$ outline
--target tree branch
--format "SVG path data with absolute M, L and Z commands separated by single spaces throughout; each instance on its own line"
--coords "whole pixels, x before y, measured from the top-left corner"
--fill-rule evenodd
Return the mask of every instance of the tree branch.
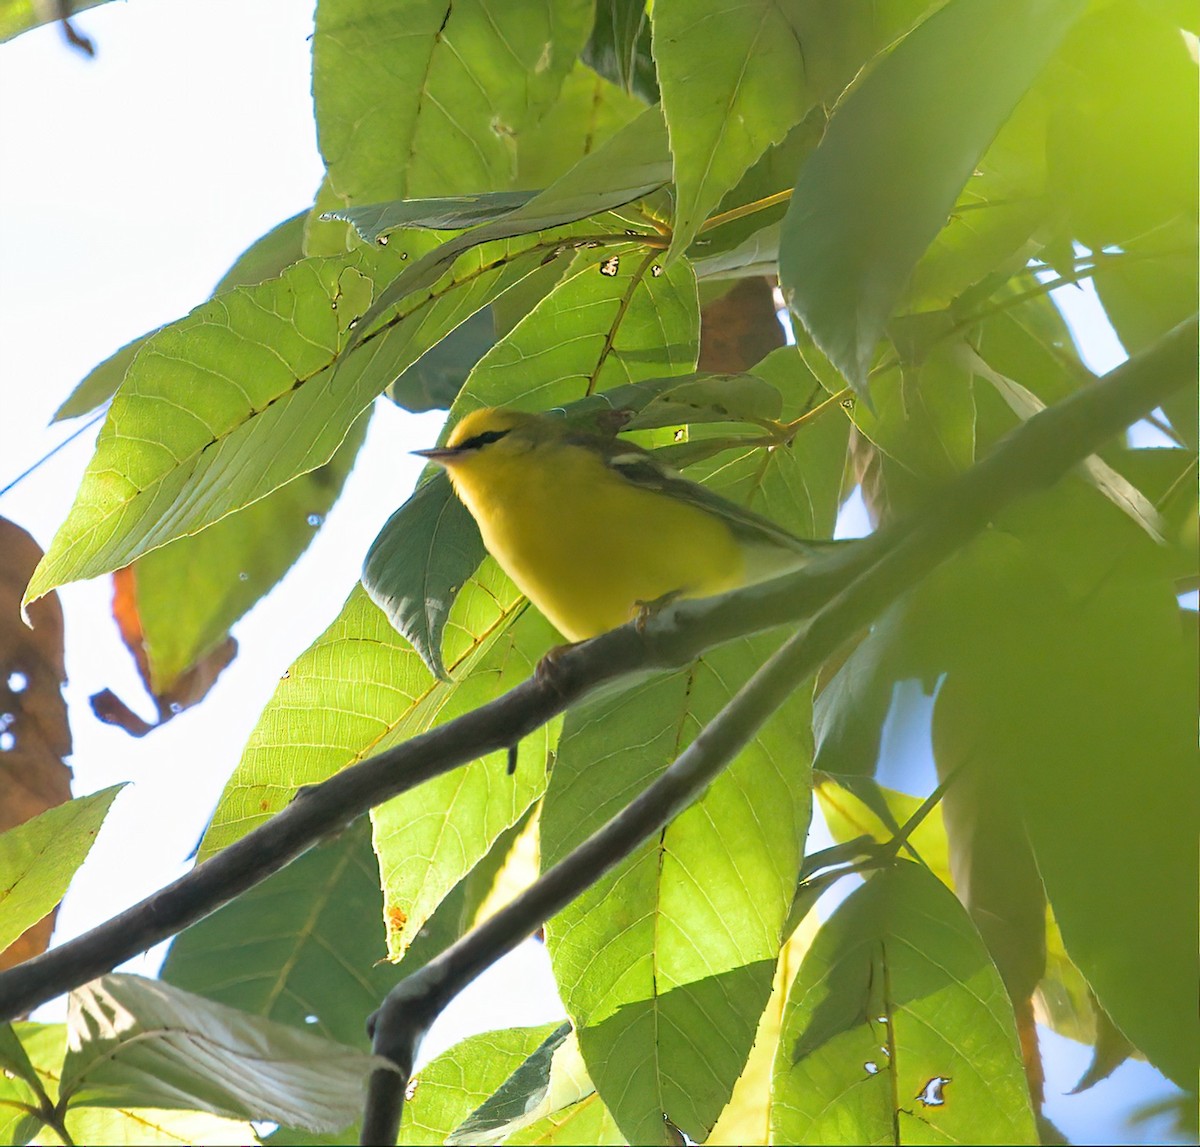
M 920 579 L 988 525 L 996 511 L 1023 494 L 1050 485 L 1116 433 L 1145 413 L 1195 374 L 1196 319 L 1174 328 L 1162 341 L 1101 380 L 1017 427 L 993 452 L 945 491 L 943 498 L 902 526 L 887 530 L 882 551 L 774 654 L 666 771 L 616 815 L 500 911 L 396 986 L 370 1020 L 375 1052 L 390 1059 L 400 1071 L 382 1070 L 373 1073 L 359 1142 L 366 1145 L 394 1144 L 419 1042 L 437 1015 L 466 985 L 697 799 L 798 683 L 813 674 L 828 657 Z M 716 623 L 726 610 L 715 600 L 704 608 Z
M 712 645 L 818 614 L 806 633 L 809 649 L 832 648 L 978 530 L 1005 504 L 1032 490 L 1047 486 L 1182 384 L 1195 381 L 1196 319 L 1191 319 L 1109 375 L 1019 426 L 994 452 L 946 489 L 936 504 L 902 524 L 817 559 L 799 573 L 716 599 L 682 602 L 649 620 L 643 631 L 631 624 L 561 652 L 548 673 L 538 674 L 493 702 L 308 788 L 267 823 L 143 901 L 88 932 L 0 975 L 0 1018 L 12 1018 L 105 972 L 192 924 L 278 870 L 329 833 L 345 826 L 374 806 L 444 772 L 514 743 L 604 682 L 640 670 L 681 667 Z M 848 617 L 841 588 L 851 583 L 855 593 Z

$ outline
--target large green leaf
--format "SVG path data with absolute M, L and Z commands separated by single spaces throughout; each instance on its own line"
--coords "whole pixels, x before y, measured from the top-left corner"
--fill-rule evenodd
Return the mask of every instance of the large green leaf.
M 917 260 L 939 232 L 979 159 L 1084 6 L 1082 0 L 952 0 L 903 39 L 838 105 L 819 147 L 802 168 L 783 231 L 779 271 L 789 303 L 821 349 L 856 388 L 863 392 L 879 336 Z
M 396 980 L 395 971 L 381 962 L 385 952 L 381 892 L 368 826 L 361 822 L 314 848 L 279 872 L 177 936 L 159 975 L 172 985 L 256 1015 L 308 1029 L 340 1043 L 368 1047 L 365 1020 Z
M 458 686 L 435 681 L 418 656 L 358 586 L 351 593 L 338 617 L 289 669 L 252 733 L 241 760 L 226 786 L 200 848 L 202 860 L 237 839 L 286 805 L 300 787 L 318 782 L 394 742 L 427 728 Z M 458 597 L 447 637 L 447 661 L 463 675 L 517 613 L 523 600 L 490 562 L 485 564 Z
M 0 835 L 0 952 L 50 912 L 63 896 L 75 872 L 86 857 L 114 798 L 123 786 L 116 785 L 53 807 Z
M 119 1107 L 152 1106 L 204 1111 L 233 1118 L 269 1120 L 319 1131 L 337 1131 L 349 1124 L 361 1111 L 368 1075 L 387 1061 L 305 1032 L 250 1015 L 155 981 L 129 975 L 109 975 L 73 992 L 68 1003 L 68 1048 L 61 1079 L 60 1100 L 91 1106 Z
M 618 131 L 645 111 L 645 104 L 578 60 L 574 68 L 565 79 L 558 98 L 532 129 L 525 132 L 517 139 L 518 185 L 524 187 L 547 187 L 583 158 L 604 144 Z
M 364 204 L 389 199 L 472 193 L 509 188 L 516 170 L 515 138 L 533 124 L 554 98 L 590 31 L 591 4 L 583 0 L 543 0 L 515 5 L 489 0 L 469 0 L 449 6 L 441 0 L 400 0 L 382 7 L 370 0 L 328 0 L 318 9 L 314 44 L 313 87 L 319 142 L 334 192 L 344 203 Z
M 815 98 L 805 82 L 805 51 L 794 22 L 800 5 L 767 0 L 741 0 L 733 4 L 711 0 L 657 0 L 652 11 L 654 52 L 674 162 L 677 201 L 671 252 L 684 251 L 715 206 L 769 146 L 777 143 L 811 108 Z
M 1185 1088 L 1194 1082 L 1199 1044 L 1193 1010 L 1197 960 L 1190 938 L 1196 923 L 1193 811 L 1200 799 L 1195 770 L 1194 712 L 1195 645 L 1182 628 L 1173 584 L 1165 574 L 1165 554 L 1086 486 L 1071 482 L 1012 511 L 1000 523 L 1021 539 L 1005 566 L 981 570 L 956 589 L 964 614 L 994 618 L 979 643 L 955 626 L 962 653 L 935 710 L 935 730 L 950 725 L 957 740 L 968 739 L 974 766 L 1004 778 L 1019 802 L 1036 861 L 1067 950 L 1117 1027 L 1158 1067 Z
M 389 955 L 395 960 L 403 956 L 442 900 L 488 853 L 495 841 L 520 818 L 545 789 L 548 763 L 562 722 L 556 719 L 521 741 L 514 774 L 508 775 L 506 752 L 494 753 L 399 796 L 373 810 L 374 840 L 384 891 Z M 380 747 L 470 711 L 529 678 L 541 656 L 554 644 L 555 636 L 548 622 L 532 609 L 525 609 L 512 625 L 504 618 L 480 645 L 457 686 L 435 685 Z
M 441 1142 L 478 1107 L 552 1035 L 559 1025 L 549 1024 L 536 1027 L 496 1031 L 470 1037 L 438 1056 L 416 1072 L 411 1083 L 398 1142 L 402 1145 L 418 1145 Z
M 767 998 L 800 863 L 810 806 L 807 770 L 808 701 L 800 691 L 789 700 L 700 801 L 547 924 L 547 940 L 560 992 L 577 1028 L 585 1062 L 602 1098 L 630 1142 L 668 1142 L 664 1116 L 696 1141 L 707 1136 L 744 1066 Z M 779 642 L 775 637 L 727 644 L 685 670 L 660 676 L 624 692 L 585 703 L 569 715 L 542 812 L 543 864 L 549 866 L 617 811 L 676 757 Z
M 255 1129 L 248 1121 L 231 1119 L 204 1112 L 147 1108 L 115 1108 L 71 1105 L 64 1120 L 68 1132 L 76 1143 L 104 1144 L 108 1147 L 181 1147 L 192 1144 L 202 1144 L 206 1147 L 242 1147 L 255 1141 Z
M 935 876 L 918 866 L 902 861 L 853 892 L 820 931 L 791 990 L 775 1067 L 772 1142 L 796 1143 L 1038 1143 L 1011 1008 L 999 976 L 963 908 Z
M 59 530 L 27 591 L 31 601 L 65 580 L 92 576 L 120 566 L 178 537 L 198 531 L 329 460 L 364 407 L 403 370 L 462 321 L 536 267 L 540 258 L 538 238 L 476 248 L 359 343 L 334 372 L 335 363 L 370 305 L 376 281 L 392 279 L 407 257 L 405 250 L 362 250 L 345 256 L 303 259 L 273 281 L 223 294 L 157 334 L 138 353 L 114 402 L 70 514 Z

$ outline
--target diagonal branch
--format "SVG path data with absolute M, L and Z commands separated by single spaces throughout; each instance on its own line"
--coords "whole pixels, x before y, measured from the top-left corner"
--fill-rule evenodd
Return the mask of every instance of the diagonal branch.
M 360 1143 L 394 1144 L 418 1044 L 435 1017 L 465 986 L 696 800 L 789 694 L 843 644 L 919 580 L 988 525 L 995 512 L 1020 495 L 1050 485 L 1099 446 L 1195 374 L 1197 327 L 1195 319 L 1174 329 L 1163 341 L 1102 380 L 1018 427 L 985 459 L 945 491 L 942 499 L 902 526 L 887 531 L 873 561 L 864 567 L 767 661 L 666 771 L 617 814 L 498 913 L 395 986 L 371 1020 L 375 1052 L 390 1059 L 400 1071 L 378 1070 L 372 1074 Z M 716 600 L 705 607 L 714 623 L 723 615 L 724 606 Z
M 999 508 L 1023 494 L 1047 486 L 1181 385 L 1195 382 L 1196 322 L 1193 318 L 1109 375 L 1018 427 L 993 453 L 944 490 L 938 502 L 906 522 L 816 559 L 799 573 L 716 599 L 683 602 L 651 619 L 643 631 L 630 624 L 562 652 L 555 660 L 553 672 L 536 676 L 487 705 L 350 768 L 301 794 L 286 810 L 195 869 L 114 918 L 32 960 L 0 974 L 0 1019 L 12 1018 L 105 972 L 192 924 L 278 870 L 329 833 L 341 829 L 370 808 L 433 777 L 515 742 L 606 681 L 638 671 L 682 666 L 708 648 L 733 638 L 817 615 L 805 634 L 811 649 L 833 648 L 987 523 Z

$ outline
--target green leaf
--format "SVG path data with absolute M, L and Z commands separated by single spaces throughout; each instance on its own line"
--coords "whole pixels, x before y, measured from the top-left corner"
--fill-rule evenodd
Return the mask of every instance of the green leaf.
M 443 1141 L 475 1109 L 488 1099 L 558 1028 L 556 1023 L 536 1027 L 501 1030 L 469 1037 L 434 1059 L 414 1075 L 398 1140 L 399 1145 L 420 1145 Z
M 244 1011 L 314 1032 L 345 1045 L 369 1047 L 364 1021 L 396 980 L 395 971 L 383 963 L 385 948 L 379 877 L 367 824 L 361 821 L 312 849 L 292 863 L 179 935 L 172 944 L 159 976 L 169 984 Z
M 569 1023 L 564 1023 L 547 1037 L 539 1046 L 494 1093 L 446 1138 L 447 1147 L 457 1147 L 494 1142 L 528 1126 L 549 1113 L 560 1111 L 595 1092 L 579 1054 L 578 1045 Z
M 487 554 L 474 519 L 455 495 L 444 472 L 440 470 L 419 485 L 412 495 L 389 519 L 368 550 L 361 581 L 372 601 L 383 611 L 394 628 L 407 639 L 429 669 L 437 678 L 448 680 L 441 649 L 443 631 L 456 596 Z
M 29 927 L 41 920 L 62 898 L 75 872 L 86 857 L 114 798 L 124 785 L 116 785 L 53 807 L 0 835 L 0 950 L 8 946 Z
M 659 89 L 651 45 L 651 28 L 645 0 L 598 0 L 595 6 L 595 18 L 591 35 L 582 53 L 583 61 L 627 93 L 635 94 L 646 103 L 653 104 L 659 101 Z
M 73 992 L 68 1001 L 69 1046 L 63 1068 L 61 1095 L 77 1105 L 120 1107 L 156 1105 L 168 1108 L 194 1109 L 228 1117 L 275 1121 L 319 1131 L 338 1131 L 360 1115 L 368 1075 L 388 1062 L 293 1028 L 248 1015 L 156 981 L 128 975 L 107 975 Z
M 605 143 L 621 129 L 645 111 L 645 103 L 595 72 L 583 62 L 578 61 L 565 79 L 558 98 L 532 129 L 527 131 L 517 140 L 519 186 L 547 187 L 587 155 Z
M 819 147 L 801 171 L 783 229 L 779 271 L 789 303 L 821 349 L 862 394 L 878 340 L 916 261 L 939 232 L 975 165 L 1085 4 L 1078 0 L 1045 4 L 1024 0 L 951 0 L 901 41 L 837 107 Z
M 549 187 L 499 219 L 464 232 L 423 255 L 387 287 L 359 324 L 364 334 L 391 307 L 405 297 L 434 284 L 463 253 L 482 244 L 524 236 L 596 217 L 646 196 L 671 180 L 671 171 L 666 131 L 660 110 L 652 107 L 578 162 Z M 610 230 L 612 225 L 592 227 L 592 232 Z
M 364 242 L 377 243 L 380 237 L 394 230 L 405 228 L 440 230 L 460 230 L 501 219 L 534 197 L 535 191 L 498 191 L 479 194 L 431 198 L 395 200 L 327 212 L 320 217 L 324 220 L 340 220 L 350 223 Z
M 136 1108 L 119 1109 L 73 1105 L 68 1109 L 65 1120 L 67 1129 L 76 1143 L 104 1144 L 108 1147 L 177 1147 L 181 1145 L 202 1144 L 206 1147 L 240 1147 L 258 1141 L 254 1128 L 249 1122 L 232 1120 L 203 1112 Z
M 883 724 L 891 705 L 894 683 L 904 675 L 905 664 L 901 656 L 905 618 L 904 607 L 894 605 L 877 618 L 869 631 L 854 647 L 831 679 L 824 683 L 815 699 L 813 725 L 816 748 L 813 769 L 843 779 L 849 777 L 870 777 L 874 775 L 880 748 Z
M 1044 78 L 1023 97 L 976 165 L 944 225 L 914 267 L 899 304 L 903 313 L 918 314 L 947 306 L 991 274 L 1007 282 L 1019 274 L 1039 248 L 1035 233 L 1044 227 L 1051 207 L 1046 192 L 1047 103 Z
M 601 258 L 589 252 L 578 255 L 566 277 L 481 360 L 464 385 L 452 413 L 452 422 L 479 406 L 501 405 L 536 410 L 550 409 L 627 383 L 693 371 L 699 344 L 699 313 L 694 277 L 685 259 L 663 271 L 655 253 L 633 249 L 618 253 L 615 274 L 600 274 Z
M 1190 813 L 1200 799 L 1195 773 L 1192 681 L 1196 670 L 1194 642 L 1182 631 L 1172 583 L 1158 571 L 1162 553 L 1085 488 L 1061 487 L 1004 517 L 1042 564 L 1056 571 L 1006 617 L 1012 645 L 991 649 L 986 680 L 978 669 L 968 688 L 990 767 L 1001 770 L 1020 799 L 1029 838 L 1068 953 L 1117 1027 L 1159 1068 L 1185 1088 L 1193 1084 L 1199 1043 L 1190 1005 L 1195 985 L 1195 947 L 1186 940 L 1195 917 L 1196 864 Z M 1130 782 L 1129 761 L 1138 761 L 1136 780 Z
M 688 380 L 684 380 L 658 394 L 626 423 L 625 430 L 656 428 L 708 422 L 765 422 L 781 418 L 783 401 L 779 390 L 752 374 L 703 374 Z
M 51 22 L 59 21 L 63 16 L 58 8 L 44 6 L 36 0 L 6 0 L 0 7 L 0 43 L 9 40 L 24 32 Z M 72 17 L 83 11 L 105 2 L 105 0 L 78 0 L 71 4 L 69 11 Z
M 790 993 L 774 1072 L 772 1142 L 819 1143 L 1038 1142 L 1010 1004 L 1002 983 L 968 917 L 951 892 L 921 867 L 902 861 L 893 868 L 876 874 L 844 901 L 819 932 Z
M 592 5 L 584 0 L 547 0 L 515 6 L 490 0 L 471 0 L 448 7 L 439 0 L 406 0 L 383 9 L 368 0 L 331 0 L 318 11 L 314 40 L 313 87 L 319 142 L 334 193 L 346 204 L 372 203 L 388 199 L 468 194 L 509 188 L 515 171 L 515 138 L 533 124 L 553 99 L 588 36 Z
M 527 677 L 553 640 L 551 629 L 488 560 L 457 597 L 446 630 L 445 654 L 456 681 L 438 682 L 360 588 L 352 592 L 340 616 L 290 670 L 258 722 L 242 760 L 226 786 L 200 849 L 203 858 L 243 835 L 285 805 L 299 787 L 324 780 L 337 771 L 480 705 Z M 445 897 L 486 854 L 503 831 L 516 823 L 545 787 L 545 761 L 558 735 L 556 721 L 524 740 L 515 777 L 507 776 L 503 750 L 431 781 L 381 806 L 373 812 L 375 846 L 384 885 L 390 955 L 401 956 Z
M 497 752 L 395 797 L 372 811 L 375 850 L 378 856 L 384 892 L 389 957 L 400 959 L 449 892 L 484 858 L 500 836 L 544 793 L 548 761 L 557 741 L 561 721 L 556 718 L 520 743 L 515 773 L 509 776 L 507 752 Z M 455 686 L 435 685 L 380 748 L 417 732 L 475 709 L 531 676 L 540 657 L 554 644 L 553 629 L 536 611 L 526 608 L 511 625 L 506 616 L 480 643 Z M 494 603 L 482 607 L 494 612 Z
M 561 996 L 576 1025 L 584 1058 L 601 1097 L 630 1142 L 667 1142 L 664 1116 L 696 1141 L 706 1137 L 741 1073 L 767 999 L 801 858 L 810 805 L 806 770 L 808 701 L 798 690 L 698 803 L 677 817 L 666 829 L 547 924 L 547 942 Z M 661 675 L 626 691 L 586 702 L 570 712 L 541 814 L 543 866 L 548 869 L 664 769 L 775 647 L 778 637 L 730 643 L 685 670 Z
M 740 0 L 735 4 L 689 0 L 657 0 L 652 10 L 654 50 L 674 162 L 677 203 L 671 255 L 684 251 L 717 204 L 770 145 L 778 143 L 812 106 L 815 98 L 804 82 L 805 55 L 794 19 L 794 6 L 770 0 Z
M 18 1022 L 4 1027 L 4 1050 L 2 1056 L 5 1069 L 0 1075 L 0 1132 L 5 1143 L 27 1144 L 43 1131 L 43 1119 L 29 1113 L 26 1108 L 41 1109 L 52 1108 L 58 1096 L 58 1082 L 66 1049 L 66 1025 Z
M 202 860 L 252 829 L 285 806 L 300 787 L 321 782 L 338 771 L 435 724 L 457 684 L 436 682 L 420 659 L 358 585 L 328 629 L 293 663 L 261 716 L 219 801 L 199 852 Z M 447 631 L 446 652 L 450 667 L 465 676 L 519 611 L 524 600 L 491 562 L 486 562 L 457 598 Z
M 185 672 L 224 641 L 231 627 L 275 586 L 308 547 L 339 495 L 364 439 L 371 412 L 370 408 L 355 424 L 328 463 L 293 480 L 248 507 L 223 518 L 197 535 L 182 537 L 137 559 L 132 568 L 134 591 L 153 693 L 165 695 Z
M 930 492 L 968 468 L 976 458 L 976 413 L 972 372 L 956 358 L 955 348 L 942 343 L 931 350 L 919 365 L 906 365 L 880 374 L 872 383 L 872 404 L 856 402 L 852 417 L 860 435 L 876 448 L 879 456 L 861 477 L 872 509 L 885 520 L 903 515 L 926 502 Z
M 1182 221 L 1195 240 L 1197 194 L 1197 62 L 1171 14 L 1159 8 L 1122 0 L 1089 10 L 1062 46 L 1063 67 L 1051 113 L 1051 129 L 1047 160 L 1055 202 L 1067 217 L 1068 235 L 1095 251 L 1139 239 L 1176 220 Z
M 504 1142 L 509 1147 L 524 1145 L 540 1147 L 573 1147 L 578 1144 L 587 1144 L 596 1147 L 623 1147 L 626 1142 L 610 1113 L 595 1092 L 572 1105 L 550 1113 L 526 1127 L 509 1135 Z

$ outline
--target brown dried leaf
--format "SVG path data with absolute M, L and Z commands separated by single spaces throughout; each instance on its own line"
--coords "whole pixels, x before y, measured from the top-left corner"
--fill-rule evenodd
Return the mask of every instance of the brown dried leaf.
M 26 585 L 43 552 L 26 530 L 0 517 L 0 831 L 6 831 L 71 798 L 71 771 L 62 759 L 71 753 L 72 742 L 61 687 L 66 681 L 63 639 L 63 615 L 57 595 L 52 593 L 29 606 L 29 626 L 22 619 L 19 606 Z M 29 930 L 0 955 L 0 968 L 10 967 L 46 950 L 55 919 L 53 912 Z

